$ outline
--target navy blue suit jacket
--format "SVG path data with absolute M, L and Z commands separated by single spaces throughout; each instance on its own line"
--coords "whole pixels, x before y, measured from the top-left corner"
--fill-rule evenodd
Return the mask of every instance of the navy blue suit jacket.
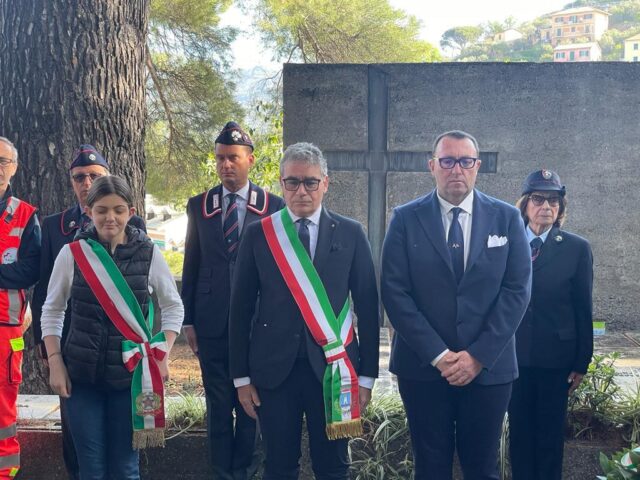
M 446 349 L 456 352 L 466 350 L 484 366 L 474 382 L 485 385 L 511 382 L 518 376 L 514 336 L 529 301 L 531 284 L 531 257 L 523 222 L 516 208 L 476 190 L 474 196 L 471 237 L 465 273 L 458 286 L 455 278 L 445 235 L 438 198 L 435 191 L 395 209 L 383 246 L 381 288 L 382 299 L 390 321 L 395 330 L 389 369 L 400 377 L 416 380 L 436 380 L 441 374 L 430 362 Z M 494 236 L 489 245 L 489 236 Z

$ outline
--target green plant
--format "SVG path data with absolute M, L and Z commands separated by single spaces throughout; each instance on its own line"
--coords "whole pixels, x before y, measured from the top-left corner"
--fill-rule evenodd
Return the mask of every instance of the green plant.
M 166 250 L 162 250 L 163 257 L 167 263 L 172 274 L 176 276 L 181 276 L 182 272 L 184 257 L 184 253 L 175 251 Z
M 179 394 L 180 399 L 167 402 L 166 414 L 167 422 L 167 428 L 177 432 L 166 439 L 170 439 L 181 434 L 195 426 L 204 426 L 206 415 L 206 406 L 202 397 L 189 394 Z
M 600 452 L 600 464 L 602 469 L 606 476 L 598 476 L 598 480 L 617 480 L 640 479 L 640 474 L 638 467 L 640 464 L 640 447 L 633 448 L 631 449 L 626 449 L 620 452 L 613 454 L 611 458 Z
M 411 457 L 411 449 L 410 438 L 405 411 L 400 397 L 396 395 L 383 395 L 373 399 L 363 416 L 364 435 L 349 442 L 349 454 L 351 458 L 352 477 L 356 480 L 368 480 L 381 479 L 398 480 L 411 478 L 413 471 L 413 461 Z

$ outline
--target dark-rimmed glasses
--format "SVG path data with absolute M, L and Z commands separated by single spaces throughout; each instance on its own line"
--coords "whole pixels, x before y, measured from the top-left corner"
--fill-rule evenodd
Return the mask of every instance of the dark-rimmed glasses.
M 547 196 L 536 194 L 530 194 L 529 198 L 535 206 L 541 206 L 547 201 L 551 207 L 555 207 L 559 206 L 561 197 L 557 195 Z
M 75 183 L 80 184 L 84 183 L 87 178 L 89 178 L 92 183 L 98 178 L 102 177 L 104 175 L 94 173 L 86 174 L 79 173 L 79 174 L 72 175 L 71 177 Z
M 282 180 L 284 187 L 288 191 L 297 191 L 301 184 L 304 184 L 305 190 L 308 191 L 317 191 L 319 187 L 321 180 L 313 177 L 301 179 L 294 177 L 287 177 Z
M 0 166 L 5 167 L 9 166 L 10 164 L 14 163 L 13 159 L 11 159 L 4 157 L 0 157 Z
M 458 158 L 450 157 L 434 157 L 434 160 L 437 160 L 441 168 L 446 169 L 453 169 L 457 163 L 461 168 L 465 169 L 469 169 L 473 167 L 478 159 L 474 157 L 462 157 Z

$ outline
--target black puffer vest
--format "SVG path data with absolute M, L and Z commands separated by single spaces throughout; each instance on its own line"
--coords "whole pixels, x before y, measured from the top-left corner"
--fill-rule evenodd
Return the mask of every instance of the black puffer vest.
M 130 388 L 132 374 L 127 371 L 122 360 L 122 336 L 105 313 L 76 264 L 74 264 L 74 275 L 71 292 L 72 311 L 69 332 L 64 346 L 63 353 L 68 373 L 72 383 L 91 385 L 111 390 L 122 390 Z M 146 319 L 149 297 L 148 280 L 153 251 L 153 244 L 143 232 L 134 227 L 126 226 L 126 233 L 128 240 L 127 244 L 117 246 L 112 257 L 138 301 Z M 91 238 L 97 240 L 95 229 L 91 228 L 86 232 L 81 233 L 77 239 Z

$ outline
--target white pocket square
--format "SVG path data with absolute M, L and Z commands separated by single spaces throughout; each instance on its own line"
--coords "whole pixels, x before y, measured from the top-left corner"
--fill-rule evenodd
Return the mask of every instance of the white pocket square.
M 490 235 L 487 240 L 487 247 L 490 248 L 499 247 L 504 245 L 507 244 L 508 240 L 506 236 Z

